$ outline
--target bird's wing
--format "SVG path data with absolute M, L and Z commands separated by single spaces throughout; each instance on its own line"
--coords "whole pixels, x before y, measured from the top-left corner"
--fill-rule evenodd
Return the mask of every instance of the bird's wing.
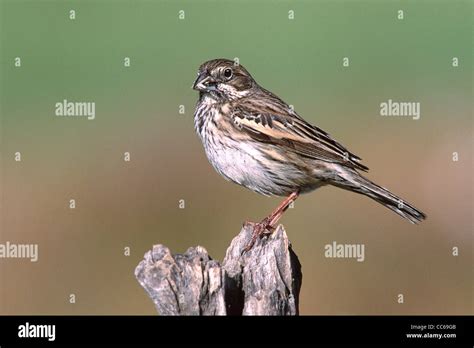
M 319 128 L 308 123 L 285 104 L 275 96 L 271 95 L 269 102 L 265 103 L 257 98 L 246 98 L 233 105 L 232 110 L 232 119 L 233 123 L 239 130 L 244 132 L 252 138 L 261 142 L 272 143 L 284 147 L 287 151 L 291 151 L 308 158 L 339 164 L 356 169 L 367 171 L 368 167 L 360 163 L 361 158 L 348 151 L 345 147 L 332 138 L 330 135 Z

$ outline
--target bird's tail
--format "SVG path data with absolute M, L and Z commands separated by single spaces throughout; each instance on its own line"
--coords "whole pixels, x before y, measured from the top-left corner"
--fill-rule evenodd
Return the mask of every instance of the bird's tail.
M 338 177 L 332 184 L 341 188 L 365 195 L 373 199 L 396 213 L 406 219 L 415 224 L 420 222 L 426 219 L 426 215 L 416 208 L 399 197 L 395 195 L 388 190 L 378 185 L 354 171 L 348 172 L 342 173 Z

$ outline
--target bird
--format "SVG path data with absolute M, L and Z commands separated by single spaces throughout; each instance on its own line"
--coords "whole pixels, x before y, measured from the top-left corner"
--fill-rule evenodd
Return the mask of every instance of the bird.
M 194 114 L 194 128 L 203 145 L 207 158 L 216 171 L 229 181 L 266 196 L 280 196 L 285 198 L 270 214 L 258 223 L 253 223 L 252 237 L 243 252 L 249 251 L 259 237 L 272 233 L 285 210 L 302 194 L 310 192 L 324 186 L 331 185 L 369 197 L 414 224 L 418 223 L 426 219 L 426 215 L 409 203 L 363 176 L 369 169 L 358 156 L 351 152 L 328 133 L 304 120 L 292 107 L 277 96 L 257 83 L 245 67 L 234 60 L 220 58 L 206 61 L 200 65 L 196 78 L 192 86 L 199 94 Z

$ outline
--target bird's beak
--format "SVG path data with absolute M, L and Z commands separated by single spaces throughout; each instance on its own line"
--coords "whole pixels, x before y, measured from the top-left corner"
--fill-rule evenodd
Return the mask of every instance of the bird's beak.
M 201 72 L 195 81 L 192 87 L 194 90 L 203 91 L 211 91 L 216 89 L 216 81 L 209 75 L 205 72 Z

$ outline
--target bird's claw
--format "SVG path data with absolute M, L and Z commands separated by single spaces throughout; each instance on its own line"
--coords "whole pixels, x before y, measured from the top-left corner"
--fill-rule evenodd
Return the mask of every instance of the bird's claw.
M 241 256 L 245 253 L 249 251 L 253 246 L 259 237 L 261 237 L 264 235 L 268 235 L 272 233 L 275 229 L 275 227 L 270 225 L 270 220 L 268 217 L 259 222 L 260 223 L 255 223 L 247 221 L 244 223 L 244 227 L 247 226 L 252 225 L 253 227 L 253 232 L 250 241 L 242 251 Z

